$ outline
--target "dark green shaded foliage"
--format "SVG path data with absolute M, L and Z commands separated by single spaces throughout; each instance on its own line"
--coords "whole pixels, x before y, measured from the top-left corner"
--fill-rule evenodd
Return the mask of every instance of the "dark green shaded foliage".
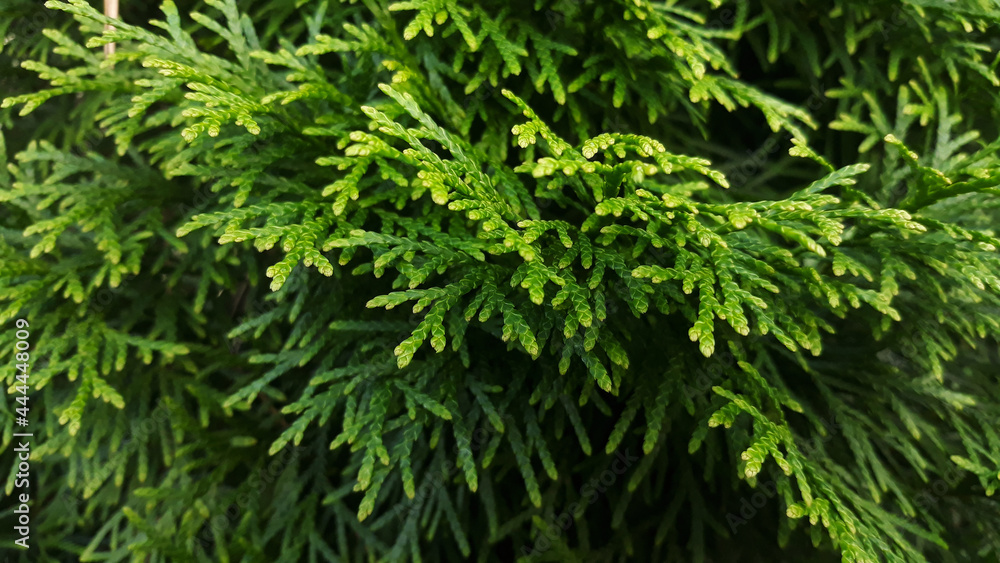
M 85 0 L 5 3 L 0 12 L 3 109 L 0 181 L 0 315 L 5 327 L 24 317 L 32 324 L 34 560 L 97 561 L 792 561 L 995 561 L 1000 555 L 1000 375 L 1000 261 L 997 254 L 1000 8 L 988 0 L 883 2 L 701 1 L 330 2 L 317 0 L 126 3 L 115 27 Z M 4 441 L 14 432 L 12 395 L 4 396 Z M 0 361 L 13 366 L 12 330 L 6 330 Z

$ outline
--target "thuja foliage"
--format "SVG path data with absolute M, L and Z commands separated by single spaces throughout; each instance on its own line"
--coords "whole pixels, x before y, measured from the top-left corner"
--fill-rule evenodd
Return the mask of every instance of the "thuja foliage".
M 0 317 L 7 328 L 22 317 L 32 324 L 33 560 L 106 561 L 841 561 L 848 562 L 996 561 L 1000 554 L 1000 355 L 1000 270 L 999 9 L 991 0 L 464 1 L 175 0 L 122 3 L 122 21 L 106 19 L 96 1 L 17 1 L 0 7 L 3 104 L 0 181 Z M 13 329 L 5 329 L 0 355 L 9 392 L 15 388 Z M 12 460 L 15 402 L 5 394 L 3 452 Z

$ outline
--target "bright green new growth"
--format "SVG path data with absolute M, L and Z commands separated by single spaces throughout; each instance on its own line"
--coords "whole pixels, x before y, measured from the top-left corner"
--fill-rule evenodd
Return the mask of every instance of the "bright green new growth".
M 1000 555 L 1000 382 L 996 368 L 1000 335 L 999 142 L 1000 98 L 997 74 L 1000 9 L 985 0 L 832 3 L 723 1 L 493 2 L 164 1 L 159 21 L 110 21 L 84 0 L 52 1 L 43 52 L 16 33 L 18 13 L 0 11 L 0 30 L 15 29 L 5 56 L 39 78 L 13 78 L 0 152 L 14 157 L 0 171 L 0 320 L 26 319 L 33 325 L 32 420 L 36 433 L 38 546 L 51 560 L 256 561 L 550 560 L 555 561 L 788 561 L 830 556 L 849 562 L 987 561 Z M 589 503 L 587 486 L 624 453 L 640 457 Z M 766 483 L 775 491 L 751 519 L 740 509 Z M 552 521 L 582 503 L 564 533 Z M 79 150 L 95 125 L 101 134 L 88 151 Z M 8 401 L 4 437 L 16 431 Z M 107 61 L 99 48 L 110 41 L 118 48 Z M 3 345 L 0 360 L 13 364 L 12 346 Z

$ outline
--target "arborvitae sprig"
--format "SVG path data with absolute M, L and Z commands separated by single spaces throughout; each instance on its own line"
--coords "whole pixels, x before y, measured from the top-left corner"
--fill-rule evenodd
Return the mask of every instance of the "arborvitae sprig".
M 1000 387 L 996 372 L 1000 301 L 997 219 L 997 9 L 985 0 L 884 4 L 842 0 L 822 6 L 783 2 L 306 2 L 164 1 L 161 16 L 139 11 L 112 22 L 84 0 L 46 2 L 53 24 L 42 43 L 0 11 L 0 29 L 15 30 L 3 53 L 38 78 L 22 78 L 3 103 L 7 166 L 0 170 L 0 319 L 28 318 L 36 328 L 33 380 L 40 437 L 39 520 L 50 530 L 37 539 L 44 558 L 187 560 L 618 560 L 794 560 L 834 554 L 846 562 L 987 560 L 997 554 Z M 758 142 L 776 138 L 788 156 L 756 158 Z M 730 182 L 751 160 L 760 174 L 752 183 Z M 769 498 L 752 521 L 740 511 L 757 495 Z M 103 140 L 81 151 L 82 130 L 97 126 Z M 111 41 L 118 49 L 106 60 L 98 49 Z

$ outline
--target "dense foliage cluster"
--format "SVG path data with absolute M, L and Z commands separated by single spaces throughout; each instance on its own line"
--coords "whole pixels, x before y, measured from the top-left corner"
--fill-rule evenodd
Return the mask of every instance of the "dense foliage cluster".
M 173 0 L 122 3 L 122 20 L 105 18 L 97 2 L 8 0 L 0 6 L 0 262 L 0 356 L 7 390 L 16 387 L 12 321 L 24 317 L 32 326 L 33 531 L 31 561 L 737 561 L 951 562 L 1000 560 L 1000 273 L 1000 78 L 1000 8 L 991 0 L 476 0 Z M 8 394 L 2 406 L 4 460 L 12 459 L 15 406 Z

